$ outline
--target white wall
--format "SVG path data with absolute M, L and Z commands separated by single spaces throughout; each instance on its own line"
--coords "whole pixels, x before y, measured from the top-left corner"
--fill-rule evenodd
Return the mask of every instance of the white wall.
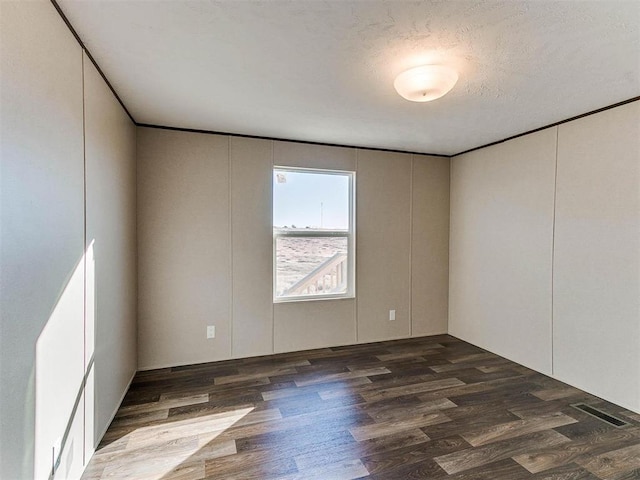
M 452 160 L 451 179 L 450 284 L 449 332 L 453 335 L 546 374 L 551 374 L 551 270 L 552 250 L 556 128 L 551 128 L 543 131 L 457 157 Z
M 554 315 L 554 373 L 557 378 L 640 413 L 640 101 L 629 104 L 559 126 L 553 301 Z
M 104 428 L 126 388 L 125 378 L 135 370 L 135 348 L 127 338 L 120 338 L 119 333 L 130 332 L 136 317 L 131 295 L 121 289 L 135 289 L 134 265 L 114 274 L 113 269 L 133 258 L 132 238 L 136 229 L 131 213 L 119 216 L 123 209 L 131 212 L 134 184 L 131 176 L 112 175 L 111 161 L 131 170 L 135 155 L 132 133 L 133 125 L 119 111 L 116 123 L 111 122 L 115 111 L 121 108 L 89 68 L 84 71 L 89 76 L 83 97 L 83 52 L 50 2 L 0 2 L 1 141 L 0 186 L 1 209 L 0 294 L 1 305 L 0 342 L 1 377 L 0 382 L 0 478 L 49 478 L 54 445 L 63 445 L 55 478 L 78 478 L 92 450 L 94 418 L 85 418 L 85 406 L 96 402 L 95 428 Z M 87 361 L 85 341 L 95 331 L 97 393 L 85 385 L 85 375 L 94 378 Z M 85 295 L 85 279 L 95 280 L 92 328 L 88 328 L 84 312 L 89 295 Z M 91 269 L 93 255 L 85 253 L 85 226 L 95 235 L 96 270 Z M 95 183 L 99 175 L 102 185 L 94 190 L 94 183 L 85 183 L 85 175 Z M 114 340 L 125 347 L 111 352 Z M 117 286 L 109 283 L 116 278 L 123 282 Z M 127 134 L 129 143 L 120 144 Z M 82 123 L 87 122 L 86 138 Z
M 448 194 L 449 159 L 275 141 L 138 128 L 139 346 L 139 368 L 146 369 L 216 360 L 411 336 L 413 321 L 411 314 L 412 298 L 431 298 L 430 303 L 418 302 L 415 332 L 445 333 L 447 304 Z M 272 302 L 272 253 L 271 186 L 273 165 L 338 169 L 356 171 L 357 212 L 356 223 L 357 298 L 276 304 Z M 416 275 L 412 290 L 412 272 L 428 254 L 431 270 Z M 216 325 L 216 340 L 205 340 L 206 324 Z M 439 183 L 433 193 L 425 192 L 421 181 Z M 215 278 L 227 278 L 232 286 L 231 292 L 216 283 Z M 397 321 L 388 321 L 388 309 L 397 309 Z M 421 250 L 416 264 L 412 256 L 412 243 Z M 413 164 L 419 173 L 414 182 Z M 433 222 L 438 233 L 424 221 Z M 420 218 L 411 215 L 414 208 Z
M 2 361 L 1 398 L 2 478 L 43 478 L 51 463 L 51 449 L 57 438 L 61 437 L 69 421 L 73 426 L 66 449 L 62 462 L 66 471 L 66 459 L 71 457 L 70 471 L 77 473 L 78 458 L 82 466 L 82 425 L 78 430 L 77 421 L 83 417 L 74 406 L 83 379 L 83 313 L 84 253 L 82 51 L 51 5 L 44 2 L 1 2 L 0 6 L 1 58 L 1 129 L 1 216 L 2 222 L 1 281 L 2 320 L 0 337 Z
M 635 102 L 539 132 L 453 158 L 451 184 L 450 302 L 449 333 L 635 411 L 640 411 L 640 102 Z

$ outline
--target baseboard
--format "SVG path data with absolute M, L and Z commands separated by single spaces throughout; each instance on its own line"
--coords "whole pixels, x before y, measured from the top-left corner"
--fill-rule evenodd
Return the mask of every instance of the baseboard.
M 541 370 L 528 365 L 525 365 L 519 361 L 513 359 L 484 347 L 452 334 L 448 333 L 449 336 L 473 345 L 483 350 L 506 359 L 512 362 L 553 379 L 564 384 L 582 391 L 609 403 L 616 405 L 632 412 L 640 415 L 640 411 L 636 411 L 633 406 L 630 405 L 608 396 L 604 396 L 600 393 L 588 390 L 583 386 L 576 383 L 568 381 L 558 376 L 554 373 L 541 371 Z
M 100 434 L 97 441 L 94 446 L 94 451 L 101 442 L 109 427 L 113 421 L 125 397 L 131 386 L 133 380 L 137 372 L 138 371 L 134 371 L 116 406 L 115 410 L 111 414 L 107 423 L 103 430 Z
M 556 375 L 557 374 L 550 375 L 544 374 L 551 378 L 577 389 L 588 393 L 593 396 L 597 397 L 606 402 L 616 405 L 636 414 L 640 415 L 640 408 L 630 405 L 625 402 L 621 402 L 608 396 L 604 396 L 600 393 L 596 393 L 590 390 L 586 390 L 584 386 L 582 386 L 577 383 L 572 381 L 568 381 Z
M 369 339 L 361 341 L 356 341 L 352 343 L 343 343 L 331 345 L 317 346 L 311 346 L 307 348 L 298 348 L 291 350 L 285 350 L 241 356 L 234 356 L 203 361 L 178 363 L 167 363 L 142 366 L 138 366 L 138 371 L 141 372 L 156 370 L 167 369 L 178 367 L 200 365 L 208 363 L 220 362 L 232 360 L 236 360 L 292 353 L 328 348 L 339 347 L 353 346 L 397 340 L 404 340 L 443 335 L 448 335 L 448 331 L 443 331 L 439 333 L 405 335 L 376 339 Z
M 189 362 L 174 363 L 149 365 L 145 366 L 138 366 L 138 372 L 142 372 L 156 370 L 167 369 L 186 366 L 206 364 L 207 363 L 219 362 L 228 361 L 236 358 L 230 357 L 224 357 L 226 358 L 221 358 L 203 361 Z M 243 358 L 250 358 L 248 357 L 240 357 Z M 273 355 L 270 353 L 266 355 Z
M 103 430 L 100 434 L 98 438 L 97 442 L 93 442 L 93 446 L 89 456 L 82 468 L 81 478 L 83 476 L 87 468 L 95 453 L 97 447 L 106 433 L 122 403 L 123 400 L 130 388 L 133 380 L 137 372 L 135 369 L 123 392 L 119 400 L 115 409 L 110 416 L 109 420 Z
M 409 338 L 417 338 L 433 336 L 445 335 L 449 335 L 447 330 L 442 330 L 444 331 L 437 330 L 437 331 L 425 333 L 412 333 L 412 334 Z

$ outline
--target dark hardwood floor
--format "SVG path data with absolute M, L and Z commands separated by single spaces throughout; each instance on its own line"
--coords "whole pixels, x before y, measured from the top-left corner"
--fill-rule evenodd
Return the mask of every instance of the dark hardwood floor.
M 447 335 L 325 349 L 143 372 L 139 373 L 85 473 L 83 479 L 272 479 L 462 479 L 640 480 L 640 416 Z M 588 403 L 630 423 L 619 429 L 570 406 L 580 402 Z

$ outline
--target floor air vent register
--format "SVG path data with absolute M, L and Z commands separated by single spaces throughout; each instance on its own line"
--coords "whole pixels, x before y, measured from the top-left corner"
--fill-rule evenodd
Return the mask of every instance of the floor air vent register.
M 582 411 L 606 423 L 619 428 L 629 425 L 629 423 L 625 421 L 608 414 L 596 408 L 589 405 L 582 403 L 571 405 L 572 407 Z

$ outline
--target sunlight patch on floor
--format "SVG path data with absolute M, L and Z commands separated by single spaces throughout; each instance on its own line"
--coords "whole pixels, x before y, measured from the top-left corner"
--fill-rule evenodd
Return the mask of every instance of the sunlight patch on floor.
M 106 478 L 146 480 L 159 480 L 171 478 L 179 474 L 204 468 L 204 464 L 201 460 L 236 454 L 235 440 L 224 440 L 216 441 L 216 438 L 251 412 L 253 407 L 245 408 L 167 423 L 138 428 L 121 439 L 117 443 L 126 442 L 126 446 L 121 450 L 99 455 L 98 462 L 109 462 L 101 475 Z

